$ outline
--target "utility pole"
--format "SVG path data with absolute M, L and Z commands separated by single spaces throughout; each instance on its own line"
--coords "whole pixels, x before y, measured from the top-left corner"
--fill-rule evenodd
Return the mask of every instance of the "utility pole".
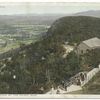
M 49 69 L 46 69 L 46 74 L 49 84 L 51 81 Z
M 70 34 L 70 36 L 71 42 L 73 40 L 73 36 L 71 32 Z

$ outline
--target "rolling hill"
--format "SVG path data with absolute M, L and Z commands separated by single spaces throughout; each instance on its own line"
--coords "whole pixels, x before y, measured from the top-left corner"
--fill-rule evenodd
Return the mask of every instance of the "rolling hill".
M 2 74 L 0 77 L 0 83 L 1 81 L 0 88 L 0 93 L 20 93 L 18 94 L 27 93 L 39 93 L 39 89 L 44 86 L 44 90 L 46 93 L 47 89 L 51 88 L 51 87 L 53 83 L 56 87 L 59 84 L 61 84 L 62 80 L 67 80 L 72 76 L 79 72 L 80 71 L 82 71 L 81 60 L 80 63 L 75 52 L 71 52 L 64 60 L 63 57 L 62 57 L 65 51 L 62 45 L 66 42 L 69 42 L 69 44 L 74 46 L 74 43 L 78 44 L 79 43 L 84 40 L 94 37 L 98 37 L 100 38 L 100 18 L 82 16 L 78 16 L 74 17 L 75 16 L 70 16 L 68 17 L 64 17 L 57 20 L 53 23 L 45 36 L 43 36 L 42 40 L 36 42 L 36 43 L 25 46 L 20 47 L 21 49 L 20 51 L 10 55 L 11 59 L 9 62 L 9 59 L 1 60 L 0 63 L 0 67 L 5 66 L 2 70 L 3 73 Z M 13 78 L 13 76 L 16 76 L 16 79 Z

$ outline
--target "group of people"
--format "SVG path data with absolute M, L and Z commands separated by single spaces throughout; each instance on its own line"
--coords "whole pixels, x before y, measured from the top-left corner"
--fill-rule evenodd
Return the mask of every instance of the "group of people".
M 68 88 L 69 84 L 71 85 L 72 84 L 81 85 L 83 81 L 84 82 L 86 79 L 87 81 L 87 73 L 85 72 L 81 72 L 79 73 L 72 78 L 71 78 L 70 82 L 65 82 L 67 83 L 62 82 L 62 85 L 67 92 L 67 86 Z
M 79 73 L 79 74 L 76 78 L 75 76 L 76 82 L 77 85 L 81 85 L 81 83 L 85 81 L 87 78 L 87 73 L 83 72 Z
M 70 83 L 71 84 L 81 85 L 83 81 L 84 82 L 87 78 L 87 73 L 85 72 L 81 72 L 77 75 L 73 77 L 75 78 L 71 79 L 74 81 L 70 82 L 64 82 L 63 80 L 62 84 L 62 88 L 63 87 L 66 92 L 67 90 L 67 89 Z M 58 85 L 56 92 L 56 94 L 60 94 L 60 87 Z M 52 87 L 52 94 L 54 90 L 55 90 L 53 86 Z
M 53 85 L 52 84 L 51 93 L 52 94 L 54 94 L 55 93 L 55 89 Z M 59 86 L 58 85 L 56 92 L 56 94 L 60 94 Z

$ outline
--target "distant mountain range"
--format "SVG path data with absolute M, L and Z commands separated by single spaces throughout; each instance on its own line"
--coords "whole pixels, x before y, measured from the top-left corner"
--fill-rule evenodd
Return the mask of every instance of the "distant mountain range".
M 100 17 L 100 10 L 91 10 L 87 11 L 81 12 L 74 14 L 76 16 L 89 16 L 96 17 Z
M 100 18 L 100 10 L 88 10 L 90 11 L 86 11 L 73 14 L 46 14 L 40 15 L 42 14 L 37 14 L 23 15 L 25 14 L 19 15 L 0 15 L 0 26 L 6 24 L 4 25 L 18 24 L 24 24 L 22 23 L 27 24 L 45 24 L 50 25 L 56 20 L 62 17 L 67 16 L 89 16 L 96 17 Z
M 23 14 L 21 15 L 0 15 L 0 25 L 3 24 L 9 25 L 10 23 L 10 25 L 13 24 L 24 24 L 22 23 L 27 24 L 42 24 L 51 25 L 55 20 L 60 18 L 64 16 L 68 16 L 67 15 L 61 14 L 45 14 L 47 15 L 43 14 L 44 15 L 40 14 L 33 14 L 25 15 L 27 14 Z

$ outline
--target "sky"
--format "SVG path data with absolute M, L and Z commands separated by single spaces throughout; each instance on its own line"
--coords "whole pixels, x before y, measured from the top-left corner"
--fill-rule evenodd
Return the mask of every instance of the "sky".
M 19 2 L 14 3 L 16 2 L 10 2 L 12 3 L 8 2 L 9 3 L 5 2 L 6 3 L 1 2 L 0 5 L 0 15 L 8 15 L 23 14 L 70 14 L 84 11 L 93 10 L 100 10 L 100 3 L 71 3 L 65 2 L 67 3 L 63 2 L 65 3 L 58 2 L 60 3 L 52 2 L 48 3 L 50 2 L 45 3 L 47 2 L 40 2 L 42 3 L 36 2 L 38 3 L 34 2 L 33 3 L 31 2 L 23 2 L 17 3 Z

